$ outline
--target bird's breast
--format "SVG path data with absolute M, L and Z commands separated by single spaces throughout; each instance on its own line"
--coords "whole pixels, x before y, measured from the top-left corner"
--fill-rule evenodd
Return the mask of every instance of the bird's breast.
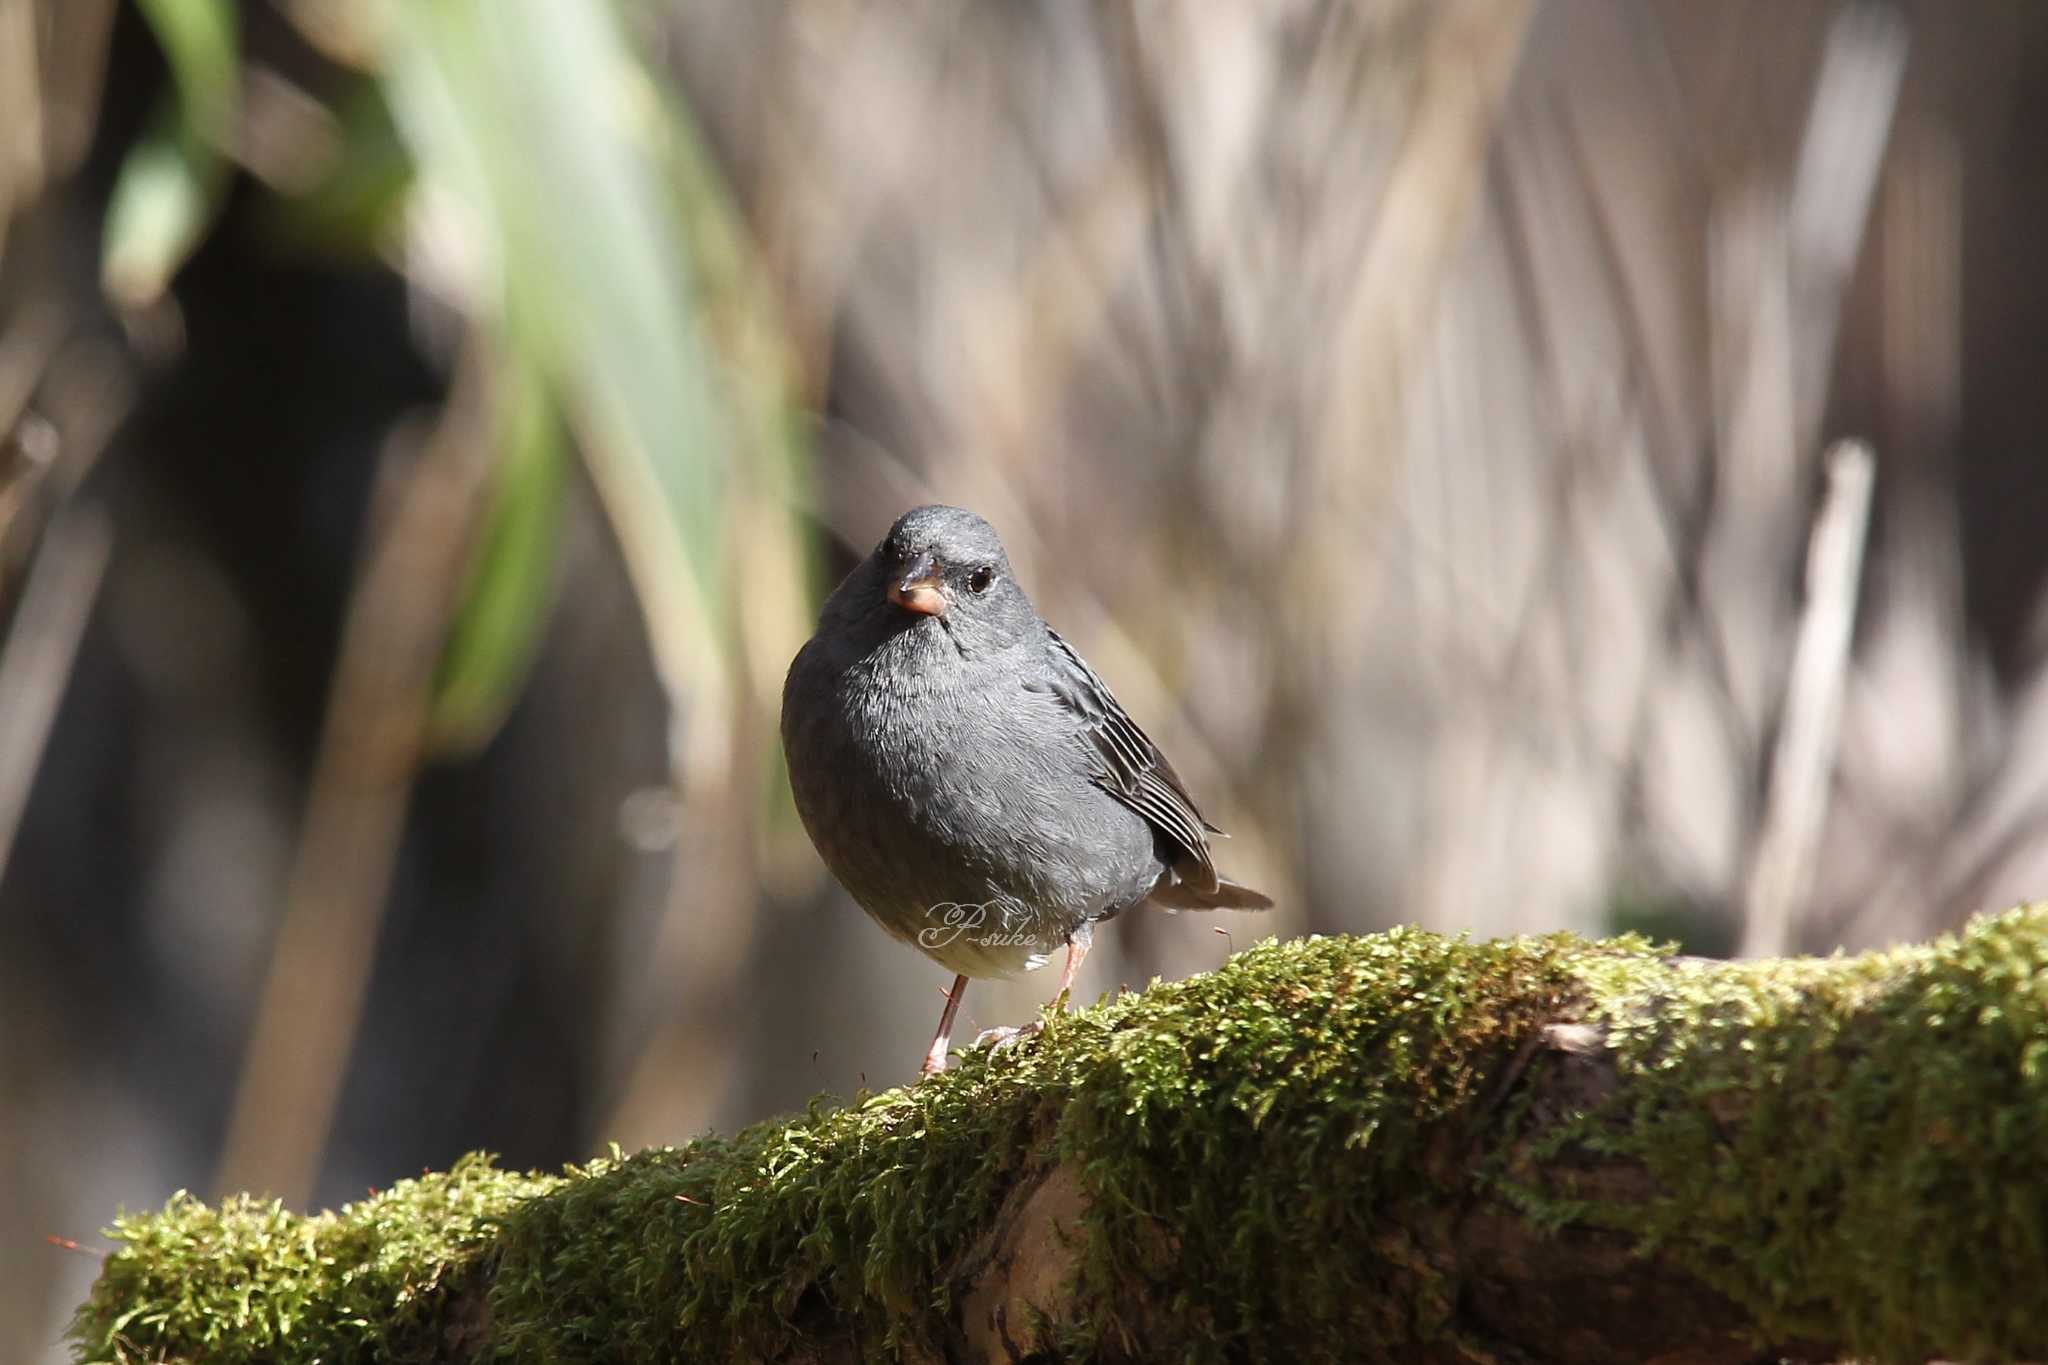
M 1071 717 L 1050 694 L 1022 687 L 1013 670 L 955 670 L 939 675 L 852 667 L 837 670 L 785 698 L 784 729 L 792 785 L 800 812 L 823 858 L 856 899 L 890 931 L 914 941 L 934 906 L 993 904 L 1007 920 L 1039 926 L 1048 952 L 1080 920 L 1114 912 L 1143 898 L 1160 868 L 1149 826 L 1094 785 Z

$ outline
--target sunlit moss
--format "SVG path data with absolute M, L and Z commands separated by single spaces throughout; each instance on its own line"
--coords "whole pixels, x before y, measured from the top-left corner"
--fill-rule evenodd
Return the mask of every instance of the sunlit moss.
M 356 1361 L 377 1358 L 381 1344 L 439 1312 L 448 1280 L 469 1265 L 496 1234 L 495 1219 L 558 1182 L 496 1170 L 481 1156 L 471 1156 L 447 1173 L 426 1175 L 334 1212 L 308 1217 L 287 1213 L 275 1202 L 235 1197 L 214 1208 L 181 1193 L 155 1214 L 122 1216 L 109 1232 L 119 1243 L 71 1331 L 81 1359 L 97 1361 Z
M 1594 1222 L 1627 1230 L 1749 1307 L 1765 1338 L 1841 1340 L 1872 1359 L 1923 1358 L 1931 1347 L 1993 1358 L 2048 1336 L 2048 1276 L 2048 1093 L 2048 910 L 1984 920 L 1959 939 L 1867 958 L 1729 966 L 1673 963 L 1639 939 L 1590 945 L 1564 936 L 1474 944 L 1416 931 L 1256 946 L 1216 972 L 1052 1020 L 1040 1042 L 969 1061 L 937 1081 L 670 1149 L 602 1160 L 559 1177 L 509 1176 L 475 1160 L 317 1219 L 239 1201 L 216 1211 L 186 1199 L 116 1227 L 120 1242 L 75 1333 L 85 1360 L 336 1361 L 476 1354 L 514 1361 L 743 1359 L 790 1352 L 827 1333 L 875 1358 L 947 1351 L 953 1275 L 1020 1179 L 1060 1166 L 1088 1198 L 1058 1347 L 1077 1356 L 1167 1343 L 1189 1358 L 1357 1359 L 1459 1338 L 1455 1213 L 1474 1199 L 1511 1199 L 1541 1223 Z M 1535 1134 L 1518 1106 L 1490 1103 L 1500 1069 L 1540 1024 L 1580 1018 L 1603 1023 L 1625 1078 L 1616 1104 Z M 1646 1205 L 1603 1206 L 1527 1157 L 1570 1144 L 1643 1164 L 1663 1194 Z M 1511 1133 L 1525 1159 L 1499 1159 Z
M 2041 1352 L 2048 1337 L 2048 1065 L 2048 906 L 1976 920 L 1962 933 L 1928 945 L 1856 957 L 1703 965 L 1612 957 L 1583 971 L 1626 1074 L 1626 1113 L 1588 1122 L 1609 1148 L 1643 1162 L 1666 1195 L 1649 1205 L 1587 1208 L 1583 1216 L 1639 1233 L 1646 1248 L 1664 1248 L 1746 1307 L 1780 1339 L 1830 1339 L 1865 1360 L 1998 1359 Z
M 936 1082 L 716 1141 L 596 1165 L 513 1216 L 505 1232 L 493 1305 L 501 1348 L 519 1359 L 653 1360 L 768 1355 L 793 1347 L 807 1326 L 853 1322 L 878 1353 L 940 1345 L 929 1306 L 942 1305 L 951 1260 L 981 1234 L 1022 1169 L 1060 1161 L 1077 1168 L 1093 1208 L 1080 1291 L 1100 1306 L 1072 1348 L 1145 1324 L 1120 1322 L 1118 1304 L 1198 1301 L 1205 1339 L 1217 1349 L 1283 1336 L 1297 1348 L 1320 1339 L 1329 1358 L 1351 1358 L 1361 1339 L 1409 1339 L 1447 1316 L 1452 1296 L 1413 1245 L 1374 1237 L 1391 1201 L 1423 1204 L 1444 1192 L 1417 1176 L 1420 1146 L 1433 1124 L 1464 1104 L 1530 1021 L 1570 989 L 1567 940 L 1471 945 L 1407 930 L 1379 937 L 1260 945 L 1214 973 L 1050 1022 L 1043 1044 L 970 1063 Z M 1327 1243 L 1344 1248 L 1326 1261 L 1303 1260 L 1300 1249 Z M 1156 1229 L 1176 1229 L 1169 1249 Z

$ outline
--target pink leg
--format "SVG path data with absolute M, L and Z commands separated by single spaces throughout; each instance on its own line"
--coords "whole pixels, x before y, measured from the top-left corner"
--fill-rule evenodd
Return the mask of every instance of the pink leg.
M 920 1071 L 920 1076 L 928 1076 L 944 1070 L 950 1043 L 950 1036 L 958 1007 L 968 982 L 968 977 L 963 974 L 957 976 L 954 984 L 947 996 L 946 1004 L 936 1032 Z
M 1067 938 L 1067 953 L 1056 998 L 1063 1009 L 1069 1006 L 1068 996 L 1077 973 L 1092 944 L 1092 924 L 1084 922 Z M 975 1046 L 985 1046 L 998 1050 L 1042 1032 L 1044 1021 L 1040 1018 L 1020 1027 L 1005 1027 L 983 1030 L 975 1039 Z
M 1068 939 L 1068 949 L 1058 990 L 1055 999 L 1064 999 L 1068 994 L 1081 964 L 1092 944 L 1092 926 L 1084 922 Z

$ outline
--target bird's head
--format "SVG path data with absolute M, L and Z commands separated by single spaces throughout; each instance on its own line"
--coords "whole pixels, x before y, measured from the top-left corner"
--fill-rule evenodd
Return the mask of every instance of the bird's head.
M 1016 580 L 1002 544 L 994 529 L 978 515 L 956 507 L 931 504 L 903 513 L 873 552 L 870 590 L 878 593 L 900 626 L 911 627 L 929 624 L 949 637 L 963 655 L 992 651 L 1026 638 L 1037 625 L 1036 613 Z

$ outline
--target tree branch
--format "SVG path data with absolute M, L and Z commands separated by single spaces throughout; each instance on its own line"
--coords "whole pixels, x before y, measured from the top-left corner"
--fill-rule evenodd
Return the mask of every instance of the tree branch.
M 73 1330 L 83 1360 L 560 1360 L 1240 1358 L 1503 1362 L 2009 1359 L 2048 1353 L 2048 906 L 1986 919 L 1934 945 L 1861 958 L 1725 964 L 1669 958 L 1637 939 L 1591 944 L 1565 936 L 1474 944 L 1415 931 L 1257 946 L 1214 973 L 1050 1021 L 1042 1038 L 911 1089 L 547 1177 L 504 1174 L 479 1158 L 313 1219 L 244 1199 L 213 1208 L 187 1198 L 117 1225 L 114 1252 Z

